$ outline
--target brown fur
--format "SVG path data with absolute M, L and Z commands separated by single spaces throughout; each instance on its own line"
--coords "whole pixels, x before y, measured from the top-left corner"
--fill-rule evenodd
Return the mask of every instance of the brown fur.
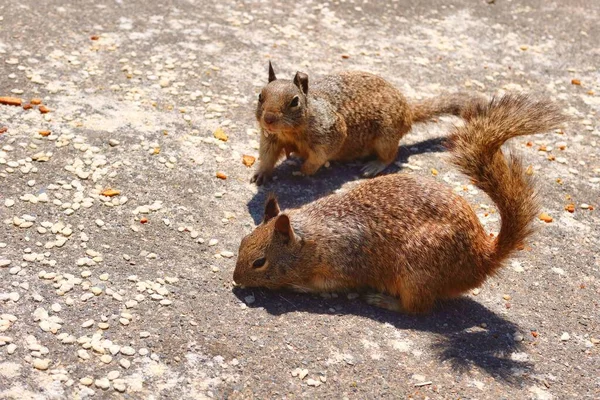
M 555 128 L 563 119 L 551 102 L 534 101 L 525 96 L 508 95 L 483 106 L 473 108 L 466 126 L 457 128 L 449 138 L 452 161 L 480 187 L 498 206 L 502 220 L 500 233 L 495 240 L 489 237 L 466 200 L 438 181 L 401 174 L 388 175 L 363 182 L 344 194 L 331 195 L 297 209 L 281 213 L 274 197 L 268 198 L 265 221 L 241 241 L 234 278 L 237 283 L 246 286 L 260 286 L 274 289 L 289 288 L 302 291 L 315 292 L 370 288 L 380 293 L 369 297 L 370 302 L 382 307 L 409 312 L 427 312 L 438 299 L 454 297 L 481 285 L 524 241 L 531 232 L 531 225 L 537 211 L 534 189 L 517 157 L 506 159 L 500 148 L 505 141 L 515 136 L 531 134 Z M 265 261 L 260 268 L 253 268 L 255 260 Z
M 363 169 L 366 176 L 375 176 L 392 163 L 396 156 L 399 140 L 410 130 L 413 123 L 427 121 L 441 114 L 461 115 L 465 111 L 483 103 L 482 97 L 458 93 L 444 95 L 410 105 L 398 90 L 382 78 L 365 72 L 344 72 L 337 75 L 324 76 L 309 85 L 308 75 L 298 72 L 292 81 L 277 79 L 271 65 L 269 69 L 269 83 L 262 89 L 256 111 L 256 116 L 261 132 L 258 170 L 251 180 L 260 185 L 269 178 L 275 165 L 284 153 L 288 156 L 292 151 L 305 160 L 301 170 L 305 175 L 312 175 L 329 160 L 350 160 L 376 155 L 378 159 L 368 164 Z

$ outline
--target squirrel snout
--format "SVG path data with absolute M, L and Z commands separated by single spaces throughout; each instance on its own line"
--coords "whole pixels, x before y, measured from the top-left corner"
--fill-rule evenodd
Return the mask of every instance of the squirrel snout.
M 269 112 L 266 112 L 263 117 L 264 122 L 269 125 L 275 123 L 278 119 L 277 115 L 273 113 Z

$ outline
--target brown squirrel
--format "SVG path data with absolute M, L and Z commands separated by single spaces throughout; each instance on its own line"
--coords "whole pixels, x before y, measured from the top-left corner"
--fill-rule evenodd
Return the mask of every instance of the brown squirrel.
M 547 131 L 558 126 L 564 119 L 556 106 L 545 100 L 536 101 L 527 96 L 509 94 L 471 110 L 464 126 L 455 128 L 448 141 L 452 162 L 492 199 L 498 208 L 501 218 L 501 227 L 497 238 L 489 237 L 475 213 L 464 198 L 454 193 L 450 188 L 431 178 L 414 177 L 407 174 L 392 174 L 365 181 L 345 193 L 330 195 L 300 208 L 281 213 L 276 198 L 270 197 L 265 205 L 264 221 L 242 240 L 233 280 L 241 286 L 291 289 L 306 292 L 328 292 L 353 289 L 374 289 L 380 293 L 366 296 L 368 302 L 388 309 L 412 313 L 427 312 L 438 299 L 452 298 L 479 286 L 502 266 L 504 261 L 523 245 L 525 240 L 532 232 L 532 223 L 538 211 L 535 190 L 518 157 L 505 158 L 500 146 L 510 138 Z
M 293 80 L 277 79 L 270 61 L 268 83 L 259 94 L 256 115 L 261 131 L 258 168 L 251 181 L 261 185 L 270 177 L 275 165 L 284 152 L 288 155 L 294 153 L 305 160 L 300 170 L 306 175 L 312 175 L 329 160 L 351 160 L 376 155 L 377 159 L 366 164 L 363 170 L 364 176 L 375 176 L 393 162 L 397 153 L 399 140 L 410 130 L 413 123 L 426 121 L 442 114 L 452 114 L 460 116 L 471 107 L 483 103 L 482 97 L 460 93 L 443 95 L 412 104 L 393 86 L 381 77 L 365 72 L 343 72 L 337 75 L 330 75 L 314 81 L 309 88 L 308 75 L 298 71 Z

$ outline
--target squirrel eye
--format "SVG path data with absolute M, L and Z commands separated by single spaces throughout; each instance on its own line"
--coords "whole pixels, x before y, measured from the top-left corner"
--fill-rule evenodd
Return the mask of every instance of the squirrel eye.
M 258 101 L 261 102 L 263 101 L 263 98 L 261 93 L 259 93 L 258 97 Z
M 295 96 L 292 100 L 290 104 L 290 107 L 297 107 L 299 104 L 299 97 L 297 96 Z
M 264 258 L 260 258 L 254 261 L 252 267 L 255 268 L 259 268 L 263 266 L 264 266 L 265 262 L 266 262 L 266 258 L 262 257 Z

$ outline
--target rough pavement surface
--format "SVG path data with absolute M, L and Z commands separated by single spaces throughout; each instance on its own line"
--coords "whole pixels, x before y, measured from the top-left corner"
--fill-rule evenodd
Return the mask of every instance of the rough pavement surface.
M 147 399 L 253 398 L 399 398 L 556 399 L 600 397 L 599 316 L 600 270 L 600 70 L 600 3 L 589 1 L 367 1 L 224 2 L 200 0 L 36 1 L 0 2 L 0 96 L 23 98 L 23 106 L 38 97 L 46 108 L 0 105 L 0 331 L 0 399 L 118 398 Z M 260 218 L 266 193 L 275 190 L 284 207 L 295 207 L 337 190 L 345 190 L 359 180 L 360 164 L 333 164 L 313 178 L 297 177 L 298 161 L 286 161 L 277 171 L 278 181 L 260 190 L 248 183 L 253 170 L 242 163 L 242 155 L 257 156 L 258 137 L 253 114 L 257 93 L 267 79 L 267 60 L 272 59 L 280 78 L 302 70 L 314 76 L 347 69 L 361 69 L 382 75 L 414 99 L 461 89 L 492 95 L 506 89 L 551 96 L 573 118 L 562 130 L 515 140 L 512 144 L 537 178 L 547 222 L 537 220 L 538 232 L 528 247 L 497 276 L 465 298 L 441 304 L 431 316 L 411 317 L 372 308 L 350 294 L 318 296 L 233 289 L 231 279 L 240 240 Z M 403 140 L 394 173 L 434 175 L 468 198 L 490 233 L 498 229 L 498 215 L 488 199 L 448 165 L 439 141 L 457 120 L 443 117 L 438 124 L 419 125 Z

